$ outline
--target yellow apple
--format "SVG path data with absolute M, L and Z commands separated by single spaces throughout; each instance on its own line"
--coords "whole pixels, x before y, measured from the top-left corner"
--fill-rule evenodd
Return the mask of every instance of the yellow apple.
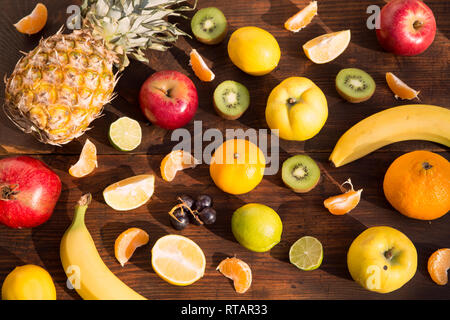
M 383 293 L 388 293 L 398 289 L 408 282 L 415 274 L 417 267 L 417 252 L 415 246 L 408 237 L 394 228 L 383 226 L 369 228 L 363 232 L 352 242 L 347 255 L 347 263 L 350 274 L 354 280 L 368 290 Z
M 324 125 L 328 116 L 327 100 L 321 89 L 310 80 L 304 77 L 291 77 L 286 79 L 273 89 L 269 96 L 265 112 L 266 121 L 270 129 L 279 129 L 279 135 L 282 139 L 302 141 L 309 139 L 316 135 Z

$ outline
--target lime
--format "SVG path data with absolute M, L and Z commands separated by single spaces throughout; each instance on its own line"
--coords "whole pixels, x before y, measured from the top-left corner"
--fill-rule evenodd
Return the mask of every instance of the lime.
M 282 231 L 282 223 L 278 214 L 271 207 L 256 203 L 251 203 L 243 206 L 236 210 L 233 214 L 231 222 L 232 226 L 232 232 L 238 242 L 247 249 L 257 252 L 265 252 L 269 250 L 274 246 L 280 242 Z
M 289 252 L 289 256 L 290 262 L 302 270 L 308 271 L 317 269 L 321 265 L 323 258 L 323 250 L 322 245 L 319 240 L 313 237 L 309 236 L 304 236 L 296 241 L 291 247 Z
M 129 151 L 133 150 L 139 146 L 141 142 L 142 136 L 142 132 L 141 128 L 139 124 L 136 120 L 126 117 L 121 117 L 110 125 L 109 134 L 109 139 L 111 143 L 114 147 L 120 151 Z

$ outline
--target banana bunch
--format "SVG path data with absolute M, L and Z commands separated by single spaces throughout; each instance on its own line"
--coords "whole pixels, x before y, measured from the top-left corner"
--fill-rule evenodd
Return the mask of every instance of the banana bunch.
M 333 163 L 335 167 L 339 167 L 358 159 L 382 147 L 399 141 L 412 140 L 426 140 L 438 143 L 450 147 L 450 110 L 446 108 L 430 105 L 415 104 L 417 105 L 406 105 L 390 108 L 374 114 L 366 118 L 359 122 L 342 135 L 331 154 L 329 160 Z
M 85 224 L 84 218 L 86 210 L 91 200 L 91 194 L 83 195 L 75 208 L 75 213 L 72 224 L 66 231 L 61 241 L 60 248 L 60 255 L 62 264 L 68 278 L 68 282 L 78 293 L 83 299 L 92 300 L 142 300 L 147 299 L 129 287 L 113 274 L 105 264 L 101 258 L 96 248 L 92 238 Z

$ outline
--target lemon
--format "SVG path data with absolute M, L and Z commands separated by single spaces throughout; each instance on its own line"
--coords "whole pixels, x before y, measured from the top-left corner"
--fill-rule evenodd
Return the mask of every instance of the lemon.
M 276 68 L 279 62 L 281 54 L 279 44 L 272 34 L 263 29 L 256 27 L 249 26 L 237 29 L 231 36 L 228 43 L 228 53 L 231 60 L 235 65 L 243 71 L 251 75 L 260 76 L 269 73 Z
M 341 54 L 343 53 L 348 46 L 351 38 L 351 34 L 350 30 L 341 31 L 332 33 L 328 33 L 315 38 L 307 42 L 303 45 L 303 49 L 307 57 L 314 63 L 321 64 L 329 62 L 337 58 Z
M 120 151 L 132 151 L 140 145 L 142 137 L 142 132 L 141 128 L 139 124 L 136 120 L 126 117 L 121 117 L 110 125 L 109 134 L 109 139 L 111 143 L 114 147 Z
M 119 211 L 125 211 L 137 208 L 147 203 L 153 194 L 155 179 L 154 175 L 137 175 L 117 182 L 109 186 L 102 192 L 106 203 L 112 208 Z
M 238 242 L 247 249 L 257 252 L 265 252 L 270 250 L 274 246 L 280 242 L 282 231 L 282 222 L 278 214 L 271 207 L 256 203 L 252 203 L 242 206 L 233 213 L 231 224 L 232 224 L 232 232 Z
M 322 245 L 319 240 L 313 237 L 309 236 L 304 236 L 296 241 L 291 247 L 289 252 L 289 256 L 290 262 L 300 269 L 302 270 L 309 271 L 317 269 L 321 265 L 323 258 L 323 249 Z
M 54 283 L 49 273 L 41 267 L 29 264 L 27 265 L 17 267 L 11 272 L 8 275 L 4 281 L 2 288 L 2 300 L 56 300 L 56 291 Z
M 169 283 L 180 286 L 185 286 L 191 284 L 199 279 L 204 275 L 206 264 L 205 256 L 201 248 L 193 241 L 183 236 L 173 234 L 164 236 L 158 240 L 153 247 L 151 252 L 152 254 L 151 262 L 154 270 L 160 277 Z

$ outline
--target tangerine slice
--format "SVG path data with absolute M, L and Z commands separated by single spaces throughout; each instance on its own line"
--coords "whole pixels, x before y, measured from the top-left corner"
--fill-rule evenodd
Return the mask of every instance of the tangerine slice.
M 447 272 L 450 267 L 450 248 L 444 248 L 436 251 L 431 255 L 428 261 L 428 271 L 433 281 L 439 285 L 444 285 L 448 283 L 448 276 Z
M 322 35 L 310 40 L 303 45 L 303 49 L 307 57 L 314 63 L 321 64 L 329 62 L 337 58 L 341 54 L 343 53 L 348 46 L 351 38 L 351 34 L 350 30 L 344 30 L 337 32 L 329 33 Z
M 175 178 L 177 172 L 189 168 L 194 168 L 198 164 L 198 160 L 197 160 L 188 152 L 181 150 L 175 150 L 165 156 L 161 163 L 161 175 L 164 180 L 170 182 Z
M 149 241 L 149 237 L 148 233 L 141 229 L 133 227 L 126 230 L 119 235 L 115 242 L 115 256 L 117 260 L 118 260 L 122 267 L 127 263 L 137 248 L 147 244 Z
M 190 64 L 196 76 L 202 81 L 209 82 L 215 79 L 215 75 L 210 69 L 207 65 L 204 60 L 198 52 L 194 49 L 193 48 L 190 54 Z
M 14 25 L 19 32 L 25 34 L 31 35 L 37 33 L 43 29 L 47 21 L 48 12 L 46 7 L 43 3 L 38 3 L 31 13 L 23 18 Z
M 318 10 L 317 1 L 312 1 L 304 8 L 291 17 L 285 22 L 284 27 L 288 30 L 294 32 L 298 32 L 309 24 L 317 13 Z
M 97 153 L 96 146 L 87 138 L 81 153 L 78 162 L 70 167 L 69 172 L 70 175 L 78 178 L 83 177 L 91 173 L 98 165 L 97 160 Z
M 342 184 L 350 184 L 351 189 L 344 193 L 339 195 L 334 196 L 327 198 L 324 202 L 324 206 L 334 215 L 343 215 L 349 212 L 357 206 L 360 200 L 361 194 L 363 189 L 355 191 L 351 182 L 351 178 Z
M 418 94 L 421 92 L 415 90 L 410 87 L 391 72 L 387 72 L 386 75 L 386 80 L 389 87 L 394 94 L 396 99 L 399 99 L 397 98 L 412 100 L 410 99 L 418 98 Z
M 248 264 L 241 260 L 235 257 L 227 258 L 220 262 L 216 270 L 218 270 L 226 277 L 232 280 L 237 293 L 244 293 L 250 288 L 252 280 L 252 273 L 250 268 Z

